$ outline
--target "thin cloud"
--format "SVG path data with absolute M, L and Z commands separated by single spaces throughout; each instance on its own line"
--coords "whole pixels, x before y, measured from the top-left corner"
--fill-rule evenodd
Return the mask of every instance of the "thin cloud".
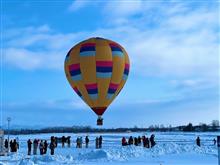
M 104 28 L 98 28 L 92 31 L 84 31 L 76 33 L 66 33 L 54 32 L 49 26 L 45 25 L 38 27 L 28 27 L 23 29 L 18 29 L 17 32 L 20 30 L 20 34 L 18 34 L 11 40 L 6 40 L 5 45 L 6 56 L 11 56 L 7 51 L 15 47 L 30 52 L 30 56 L 35 58 L 28 58 L 34 60 L 32 64 L 36 67 L 27 66 L 26 68 L 36 69 L 45 68 L 64 69 L 61 65 L 67 51 L 77 42 L 88 37 L 95 36 L 100 36 L 112 39 L 118 41 L 127 49 L 131 59 L 132 65 L 132 70 L 141 75 L 167 76 L 167 75 L 180 77 L 199 76 L 207 77 L 207 79 L 218 79 L 218 69 L 219 65 L 218 58 L 218 36 L 216 30 L 218 26 L 217 17 L 218 19 L 218 12 L 215 7 L 206 5 L 199 5 L 192 8 L 181 3 L 170 3 L 164 6 L 159 3 L 144 3 L 140 1 L 135 2 L 135 9 L 124 8 L 131 7 L 134 1 L 127 3 L 123 3 L 120 5 L 113 5 L 111 1 L 104 6 L 104 4 L 100 5 L 104 11 L 111 9 L 109 7 L 115 6 L 116 9 L 109 13 L 109 17 L 117 15 L 127 21 L 124 25 L 119 24 Z M 16 57 L 6 57 L 6 63 L 24 69 L 22 59 L 16 61 Z M 45 58 L 48 63 L 59 67 L 53 67 L 44 66 L 44 60 L 36 60 L 38 57 L 37 53 L 42 54 L 41 58 Z M 62 62 L 47 57 L 52 54 Z M 74 1 L 75 5 L 80 1 Z M 34 53 L 37 48 L 41 49 Z M 36 61 L 43 63 L 39 65 Z M 137 13 L 141 15 L 136 16 Z M 48 60 L 54 60 L 50 62 Z
M 77 0 L 73 1 L 69 7 L 68 6 L 68 10 L 71 12 L 74 12 L 79 10 L 87 6 L 90 2 L 91 1 L 81 0 Z

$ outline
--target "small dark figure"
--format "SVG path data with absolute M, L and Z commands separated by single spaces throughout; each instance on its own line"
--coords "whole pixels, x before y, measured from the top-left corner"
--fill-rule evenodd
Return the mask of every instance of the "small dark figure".
M 200 147 L 201 146 L 200 141 L 199 135 L 196 140 L 197 147 L 198 145 Z
M 65 143 L 66 139 L 65 136 L 62 136 L 62 140 L 61 138 L 62 143 L 62 147 L 66 146 L 65 145 Z
M 49 146 L 51 151 L 51 155 L 54 155 L 54 151 L 56 146 L 56 143 L 52 141 L 50 144 L 50 146 Z
M 99 138 L 97 136 L 95 140 L 96 144 L 96 149 L 100 148 L 99 147 Z
M 31 153 L 32 141 L 30 139 L 27 141 L 28 149 L 28 155 L 31 155 Z
M 138 146 L 138 137 L 137 139 L 135 136 L 134 141 L 135 146 Z
M 44 154 L 48 153 L 47 152 L 48 144 L 46 139 L 44 142 Z
M 151 148 L 155 146 L 156 144 L 155 139 L 154 141 L 155 135 L 153 133 L 150 137 L 150 140 Z
M 99 148 L 102 148 L 102 136 L 100 136 L 99 139 Z
M 150 148 L 150 144 L 149 139 L 150 138 L 146 137 L 146 148 Z
M 82 148 L 82 145 L 83 141 L 81 136 L 79 139 L 79 148 Z
M 54 140 L 55 145 L 55 149 L 58 145 L 58 138 L 56 136 Z
M 80 148 L 80 141 L 79 137 L 77 137 L 76 142 L 76 148 Z
M 141 138 L 142 137 L 138 136 L 138 145 L 141 145 Z
M 37 153 L 38 144 L 38 140 L 36 139 L 34 139 L 33 146 L 33 155 L 36 155 Z
M 129 145 L 133 145 L 133 138 L 134 137 L 130 136 L 128 142 Z
M 70 142 L 70 139 L 71 137 L 69 135 L 67 138 L 67 144 L 70 149 L 71 140 Z
M 88 148 L 89 140 L 88 136 L 85 137 L 86 148 Z
M 18 152 L 17 151 L 19 147 L 19 145 L 17 141 L 16 140 L 15 138 L 13 144 L 14 142 L 13 146 L 14 144 L 14 152 Z
M 11 153 L 13 149 L 13 143 L 11 139 L 10 141 L 10 149 Z
M 126 138 L 124 136 L 122 139 L 122 146 L 126 146 L 127 144 Z
M 216 144 L 216 139 L 215 138 L 213 139 L 214 145 L 215 147 Z
M 18 147 L 16 139 L 14 139 L 14 141 L 12 143 L 12 152 L 17 152 Z
M 40 155 L 43 155 L 44 153 L 44 145 L 43 140 L 41 140 L 39 146 L 40 151 Z
M 6 139 L 4 145 L 6 150 L 7 148 L 8 150 L 8 140 Z
M 144 136 L 142 136 L 143 147 L 146 147 L 146 137 Z

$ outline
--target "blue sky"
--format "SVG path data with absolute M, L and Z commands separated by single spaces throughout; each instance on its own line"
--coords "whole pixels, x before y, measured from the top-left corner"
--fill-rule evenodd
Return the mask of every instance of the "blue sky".
M 210 123 L 213 119 L 219 119 L 219 3 L 213 1 L 209 2 L 159 1 L 110 1 L 106 2 L 98 1 L 57 1 L 53 2 L 45 1 L 9 1 L 3 0 L 1 4 L 2 28 L 1 44 L 2 70 L 1 74 L 2 104 L 2 124 L 5 125 L 7 116 L 12 116 L 12 125 L 33 126 L 55 126 L 88 125 L 95 127 L 96 121 L 96 116 L 71 89 L 65 77 L 63 66 L 65 55 L 71 47 L 82 40 L 95 36 L 107 38 L 119 42 L 127 51 L 131 61 L 131 71 L 127 82 L 123 90 L 106 112 L 104 116 L 104 127 L 131 127 L 135 125 L 145 127 L 154 124 L 174 125 L 185 124 L 191 122 L 195 124 L 202 122 Z

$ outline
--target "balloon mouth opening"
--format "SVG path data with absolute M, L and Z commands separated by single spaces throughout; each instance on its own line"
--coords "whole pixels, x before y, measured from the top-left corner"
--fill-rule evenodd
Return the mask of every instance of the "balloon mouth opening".
M 107 108 L 108 107 L 92 107 L 92 109 L 98 116 L 102 116 Z

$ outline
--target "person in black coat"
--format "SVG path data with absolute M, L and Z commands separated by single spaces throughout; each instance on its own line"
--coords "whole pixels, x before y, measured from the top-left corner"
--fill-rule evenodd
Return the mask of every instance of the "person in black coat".
M 8 150 L 8 144 L 9 144 L 7 139 L 6 138 L 4 145 L 6 150 L 7 148 Z
M 32 142 L 29 138 L 27 142 L 28 150 L 28 155 L 31 155 L 31 152 Z
M 102 140 L 103 140 L 101 135 L 99 138 L 99 148 L 102 148 Z
M 88 148 L 89 140 L 88 136 L 85 137 L 86 148 Z
M 65 143 L 66 139 L 65 136 L 62 136 L 62 140 L 61 138 L 62 143 L 62 147 L 66 146 L 65 145 Z
M 138 136 L 138 145 L 141 145 L 141 138 L 142 137 Z
M 46 139 L 44 142 L 44 154 L 48 153 L 47 152 L 48 144 Z
M 155 146 L 156 144 L 155 139 L 154 141 L 155 135 L 153 133 L 150 137 L 150 140 L 151 148 Z
M 197 147 L 198 145 L 200 147 L 201 146 L 200 141 L 199 135 L 196 140 Z
M 137 139 L 135 136 L 134 141 L 135 146 L 138 146 L 138 137 Z
M 133 138 L 134 137 L 130 136 L 128 141 L 128 145 L 133 145 Z
M 14 152 L 13 149 L 13 143 L 11 139 L 10 142 L 10 151 L 13 152 Z
M 70 138 L 72 137 L 68 136 L 67 139 L 67 144 L 69 148 L 71 143 Z
M 54 155 L 54 151 L 56 146 L 55 142 L 51 142 L 49 148 L 50 146 L 51 154 L 52 155 Z

